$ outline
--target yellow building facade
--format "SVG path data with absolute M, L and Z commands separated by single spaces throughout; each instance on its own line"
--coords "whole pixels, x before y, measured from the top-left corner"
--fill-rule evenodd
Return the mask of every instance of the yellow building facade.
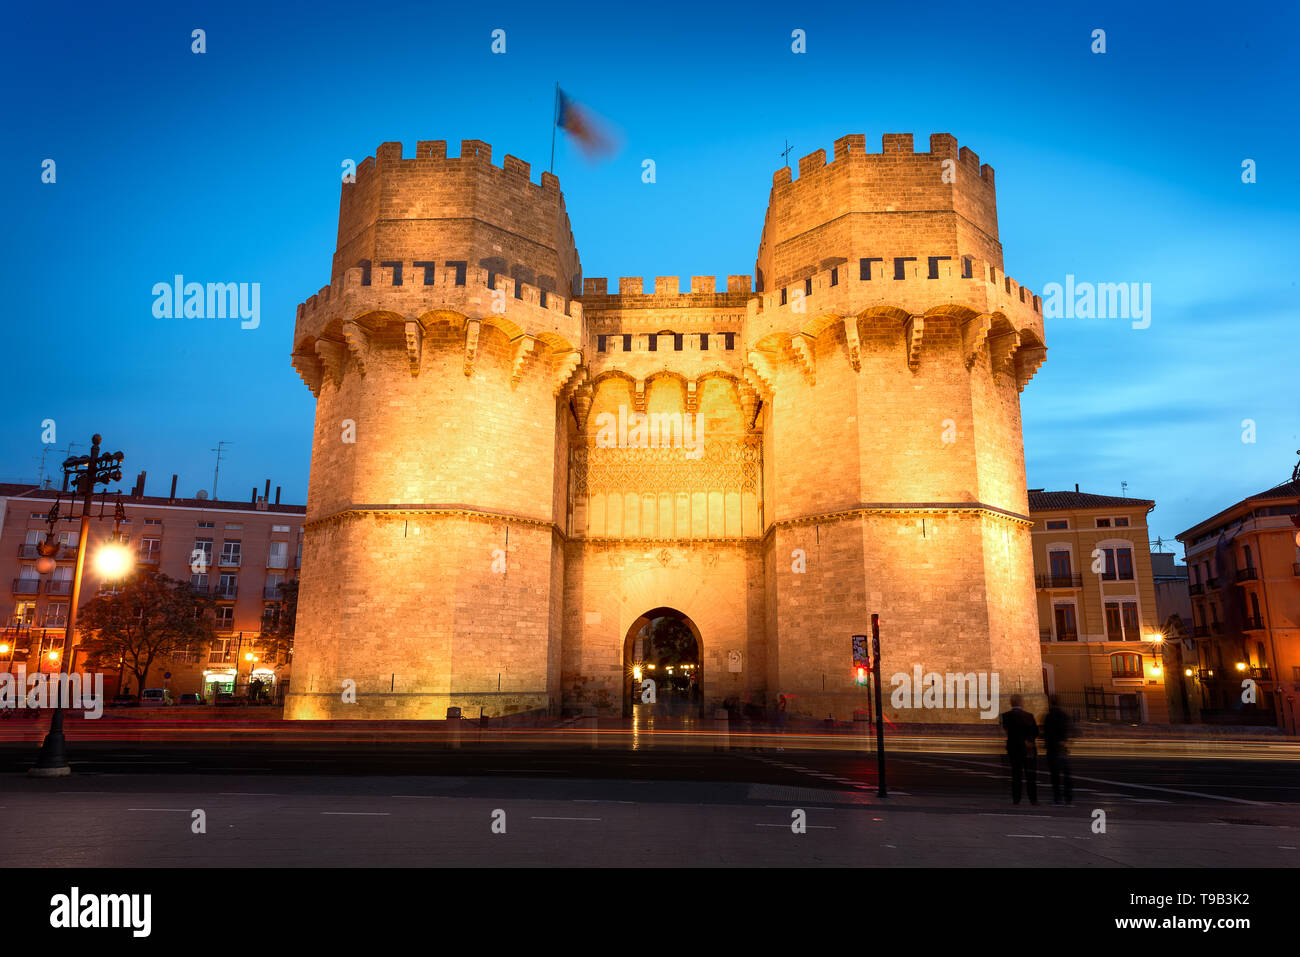
M 1155 506 L 1154 501 L 1083 493 L 1076 491 L 1029 490 L 1035 581 L 1045 688 L 1079 719 L 1139 723 L 1168 723 L 1169 717 L 1165 686 L 1164 647 L 1154 588 L 1146 516 Z

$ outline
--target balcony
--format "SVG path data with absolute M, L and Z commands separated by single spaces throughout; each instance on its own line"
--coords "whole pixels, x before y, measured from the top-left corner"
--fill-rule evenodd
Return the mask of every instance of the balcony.
M 227 664 L 231 663 L 233 653 L 228 650 L 224 651 L 212 651 L 208 653 L 207 660 L 208 664 Z
M 1256 615 L 1252 616 L 1246 616 L 1242 626 L 1244 631 L 1250 631 L 1263 630 L 1265 627 L 1261 616 Z
M 268 585 L 264 586 L 264 600 L 275 601 L 279 601 L 282 597 L 279 584 L 274 585 Z
M 1207 579 L 1206 587 L 1210 589 L 1218 589 L 1220 586 L 1219 578 L 1215 577 L 1211 577 Z
M 235 599 L 237 595 L 237 584 L 217 584 L 212 591 L 213 596 L 218 599 Z
M 241 563 L 241 554 L 224 554 L 220 557 L 219 566 L 224 567 L 240 567 Z
M 55 557 L 59 561 L 70 561 L 76 559 L 78 547 L 75 543 L 70 545 L 61 545 Z
M 1199 596 L 1204 594 L 1205 590 L 1205 586 L 1201 583 L 1193 583 L 1189 585 L 1189 596 Z
M 39 557 L 38 546 L 35 544 L 20 544 L 18 548 L 18 557 L 24 559 L 35 559 Z
M 136 560 L 138 564 L 145 565 L 158 565 L 160 562 L 160 554 L 157 550 L 150 552 L 145 552 L 137 553 Z
M 73 583 L 71 579 L 55 579 L 48 582 L 46 588 L 46 595 L 63 596 L 71 595 Z
M 1253 580 L 1257 580 L 1258 576 L 1257 571 L 1254 567 L 1247 567 L 1237 571 L 1235 579 L 1237 583 Z
M 12 592 L 17 595 L 34 595 L 38 594 L 40 586 L 40 578 L 18 578 L 13 580 Z
M 272 555 L 268 557 L 266 567 L 269 569 L 282 570 L 287 568 L 288 564 L 288 557 L 283 555 L 278 556 Z
M 1192 630 L 1192 638 L 1206 638 L 1210 637 L 1210 631 L 1208 626 L 1204 625 L 1197 625 Z
M 1065 641 L 1078 642 L 1078 632 L 1074 629 L 1071 629 L 1058 632 L 1057 641 Z
M 1300 576 L 1300 562 L 1298 562 L 1293 564 L 1293 574 L 1296 576 Z
M 1082 575 L 1059 575 L 1041 574 L 1036 576 L 1038 589 L 1065 588 L 1077 588 L 1082 587 Z

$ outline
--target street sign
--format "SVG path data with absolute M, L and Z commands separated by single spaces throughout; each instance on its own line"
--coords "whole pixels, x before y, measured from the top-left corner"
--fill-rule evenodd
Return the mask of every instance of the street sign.
M 853 666 L 854 670 L 863 669 L 870 671 L 871 665 L 871 659 L 867 635 L 852 635 Z

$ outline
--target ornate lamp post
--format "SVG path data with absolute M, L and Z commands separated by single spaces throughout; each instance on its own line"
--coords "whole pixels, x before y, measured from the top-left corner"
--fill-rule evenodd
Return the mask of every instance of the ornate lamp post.
M 72 482 L 74 494 L 82 497 L 83 501 L 75 567 L 59 673 L 61 682 L 69 668 L 87 549 L 87 538 L 91 516 L 92 498 L 97 485 L 122 480 L 121 464 L 125 457 L 121 451 L 100 455 L 101 434 L 94 434 L 90 455 L 70 457 L 63 462 L 65 488 Z M 70 767 L 66 761 L 61 688 L 56 690 L 50 728 L 44 740 L 35 765 L 27 772 L 33 777 L 54 777 L 70 775 Z M 122 549 L 121 543 L 115 543 L 114 548 Z

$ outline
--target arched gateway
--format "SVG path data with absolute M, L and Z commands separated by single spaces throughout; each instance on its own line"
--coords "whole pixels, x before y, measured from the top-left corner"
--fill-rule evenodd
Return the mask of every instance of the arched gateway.
M 624 673 L 623 714 L 630 717 L 635 707 L 649 707 L 645 681 L 653 681 L 653 714 L 671 716 L 697 716 L 703 704 L 704 672 L 703 646 L 699 629 L 689 617 L 671 607 L 658 607 L 643 614 L 632 623 L 625 637 L 623 655 Z

